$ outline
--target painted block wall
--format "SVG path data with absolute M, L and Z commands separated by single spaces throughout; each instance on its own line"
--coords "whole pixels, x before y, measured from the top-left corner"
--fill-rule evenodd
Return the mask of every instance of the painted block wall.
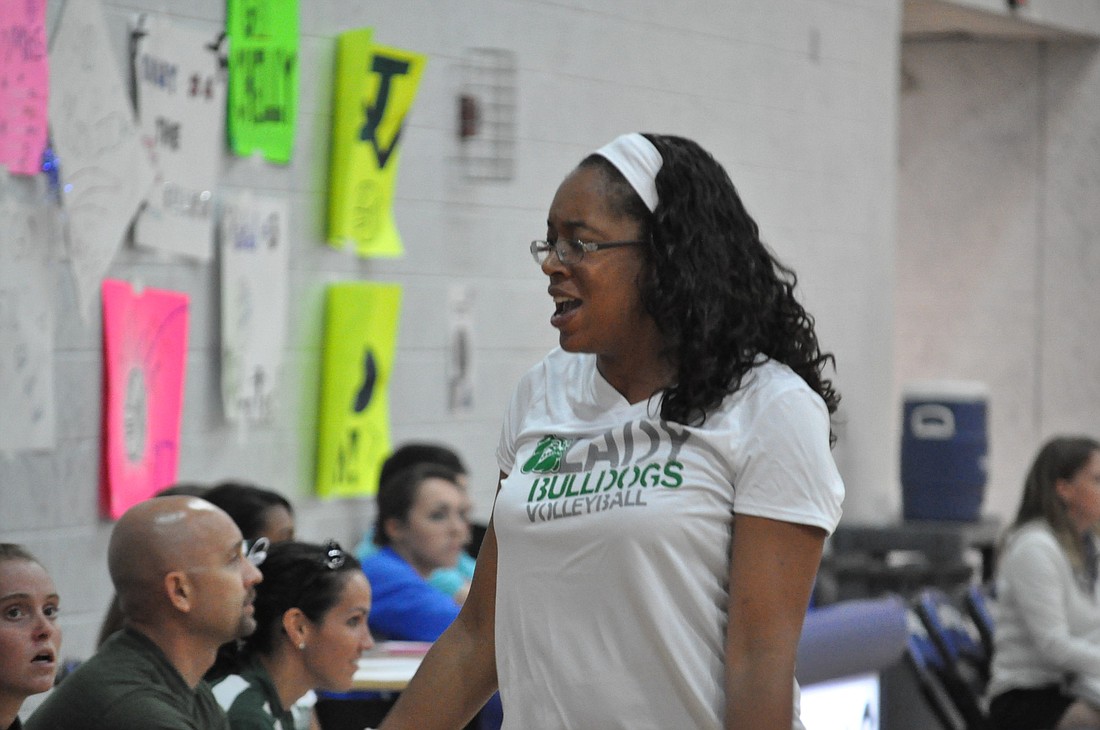
M 488 517 L 496 482 L 495 450 L 501 414 L 516 378 L 556 342 L 545 284 L 525 248 L 544 233 L 546 209 L 559 181 L 585 154 L 624 130 L 660 131 L 694 137 L 723 161 L 773 249 L 799 273 L 804 303 L 817 319 L 822 342 L 837 358 L 836 384 L 844 396 L 836 455 L 849 486 L 846 519 L 896 514 L 896 431 L 891 403 L 898 34 L 901 0 L 751 0 L 666 2 L 662 0 L 377 0 L 302 0 L 299 119 L 293 162 L 285 168 L 225 157 L 222 187 L 278 193 L 290 198 L 293 236 L 288 341 L 276 424 L 239 433 L 223 422 L 219 403 L 216 275 L 212 266 L 166 259 L 127 247 L 117 256 L 108 275 L 189 293 L 192 305 L 179 478 L 187 481 L 247 478 L 285 493 L 297 506 L 302 538 L 355 541 L 374 513 L 369 500 L 320 501 L 311 496 L 323 294 L 327 283 L 349 279 L 399 282 L 406 288 L 391 397 L 394 442 L 420 438 L 448 441 L 469 461 L 478 518 Z M 56 265 L 56 383 L 60 446 L 55 451 L 0 456 L 0 540 L 24 542 L 48 564 L 62 592 L 66 656 L 88 656 L 111 591 L 104 562 L 110 524 L 96 514 L 102 392 L 100 324 L 76 317 L 72 283 L 62 263 Z M 361 261 L 322 245 L 335 35 L 346 29 L 371 25 L 379 42 L 428 53 L 429 63 L 406 132 L 394 212 L 408 253 L 393 261 Z M 455 115 L 460 63 L 466 48 L 500 47 L 517 53 L 519 103 L 515 178 L 505 183 L 469 182 L 461 175 Z M 446 289 L 457 282 L 474 289 L 476 404 L 471 416 L 448 414 L 444 386 Z M 124 65 L 128 18 L 141 10 L 214 33 L 225 22 L 222 0 L 111 0 L 104 3 L 116 57 Z M 65 3 L 50 0 L 51 29 Z

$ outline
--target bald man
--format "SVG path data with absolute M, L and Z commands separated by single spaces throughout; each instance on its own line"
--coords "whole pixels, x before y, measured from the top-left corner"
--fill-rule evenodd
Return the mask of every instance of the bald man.
M 245 554 L 241 533 L 227 513 L 197 497 L 168 496 L 139 503 L 126 512 L 114 527 L 108 547 L 108 566 L 125 620 L 123 629 L 106 641 L 94 656 L 82 664 L 57 687 L 25 724 L 27 730 L 229 730 L 228 722 L 202 678 L 222 644 L 249 635 L 255 628 L 252 603 L 261 575 Z

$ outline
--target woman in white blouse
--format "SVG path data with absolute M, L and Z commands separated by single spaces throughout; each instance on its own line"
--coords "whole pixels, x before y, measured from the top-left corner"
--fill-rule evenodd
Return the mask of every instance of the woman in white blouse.
M 1002 730 L 1046 728 L 1100 728 L 1100 594 L 1097 590 L 1097 526 L 1100 522 L 1100 443 L 1091 438 L 1076 436 L 1050 439 L 1038 453 L 1027 476 L 1019 511 L 1002 548 L 997 570 L 996 587 L 994 652 L 989 690 L 991 726 Z

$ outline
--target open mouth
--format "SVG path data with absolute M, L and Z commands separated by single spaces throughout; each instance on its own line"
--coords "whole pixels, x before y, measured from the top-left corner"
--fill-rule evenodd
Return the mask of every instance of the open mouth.
M 44 651 L 35 655 L 35 656 L 32 660 L 32 664 L 41 665 L 52 665 L 55 661 L 55 656 L 53 652 L 49 651 Z
M 580 300 L 563 297 L 554 297 L 555 309 L 555 315 L 560 315 L 568 312 L 581 305 Z

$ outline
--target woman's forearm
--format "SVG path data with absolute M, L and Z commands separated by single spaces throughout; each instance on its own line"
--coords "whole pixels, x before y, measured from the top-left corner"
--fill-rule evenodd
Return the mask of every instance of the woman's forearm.
M 458 730 L 468 723 L 496 690 L 497 682 L 492 644 L 481 641 L 468 631 L 461 616 L 434 644 L 415 675 L 381 725 L 379 730 Z

